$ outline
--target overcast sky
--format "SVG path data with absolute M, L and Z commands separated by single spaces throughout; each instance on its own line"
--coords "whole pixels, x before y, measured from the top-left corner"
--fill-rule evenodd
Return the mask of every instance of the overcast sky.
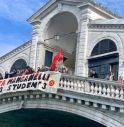
M 27 19 L 35 12 L 47 2 L 49 0 L 0 0 L 0 56 L 1 56 L 10 51 L 18 46 L 31 39 L 31 34 L 32 30 L 31 25 L 26 22 Z M 104 4 L 104 5 L 112 10 L 118 14 L 122 16 L 124 16 L 124 0 L 95 0 L 102 3 Z

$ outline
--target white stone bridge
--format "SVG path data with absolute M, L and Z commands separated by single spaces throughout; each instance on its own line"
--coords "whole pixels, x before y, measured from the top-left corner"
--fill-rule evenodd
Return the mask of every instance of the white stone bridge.
M 124 127 L 124 86 L 123 84 L 107 81 L 96 79 L 85 78 L 66 75 L 62 75 L 60 82 L 59 88 L 57 94 L 45 93 L 46 92 L 36 91 L 19 92 L 13 93 L 9 93 L 1 95 L 0 96 L 0 113 L 2 113 L 23 108 L 36 108 L 47 109 L 58 110 L 76 114 L 86 118 L 90 119 L 108 127 Z

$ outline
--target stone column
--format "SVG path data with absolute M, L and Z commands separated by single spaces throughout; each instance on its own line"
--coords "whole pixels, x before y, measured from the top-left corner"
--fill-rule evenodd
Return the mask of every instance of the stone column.
M 36 63 L 37 55 L 37 51 L 38 43 L 40 39 L 40 28 L 41 22 L 39 21 L 34 21 L 32 24 L 33 29 L 32 36 L 32 44 L 30 54 L 30 66 L 34 68 L 35 70 L 36 68 Z
M 44 66 L 45 54 L 44 42 L 40 41 L 37 43 L 37 50 L 36 63 L 36 68 L 41 67 L 42 67 L 43 64 Z
M 119 62 L 119 67 L 118 76 L 123 76 L 124 79 L 124 58 L 123 57 L 124 55 L 119 54 Z M 122 51 L 118 52 L 120 53 Z
M 44 65 L 45 53 L 44 43 L 43 34 L 44 28 L 43 30 L 44 26 L 44 23 L 40 21 L 35 21 L 32 23 L 33 27 L 32 39 L 32 43 L 30 57 L 30 66 L 34 68 L 36 71 L 37 67 L 42 67 L 40 66 Z
M 89 20 L 88 15 L 88 10 L 82 10 L 82 15 L 80 21 L 79 29 L 78 38 L 77 45 L 76 54 L 76 58 L 75 73 L 76 75 L 85 77 L 88 76 L 88 69 L 87 54 L 87 50 L 88 34 L 88 27 L 87 25 Z

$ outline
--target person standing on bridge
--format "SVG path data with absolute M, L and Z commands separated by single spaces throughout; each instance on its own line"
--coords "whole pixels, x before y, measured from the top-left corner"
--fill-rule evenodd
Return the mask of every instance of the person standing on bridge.
M 95 70 L 93 70 L 92 74 L 92 78 L 98 78 L 98 76 Z
M 114 80 L 114 73 L 112 72 L 110 72 L 109 80 L 112 81 Z
M 4 79 L 3 78 L 2 74 L 0 72 L 0 80 Z

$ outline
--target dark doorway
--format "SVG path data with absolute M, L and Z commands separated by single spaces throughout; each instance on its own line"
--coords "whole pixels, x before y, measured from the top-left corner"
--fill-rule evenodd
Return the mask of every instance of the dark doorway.
M 47 50 L 46 49 L 45 56 L 45 61 L 44 65 L 50 67 L 50 66 L 52 62 L 53 52 L 51 52 Z

